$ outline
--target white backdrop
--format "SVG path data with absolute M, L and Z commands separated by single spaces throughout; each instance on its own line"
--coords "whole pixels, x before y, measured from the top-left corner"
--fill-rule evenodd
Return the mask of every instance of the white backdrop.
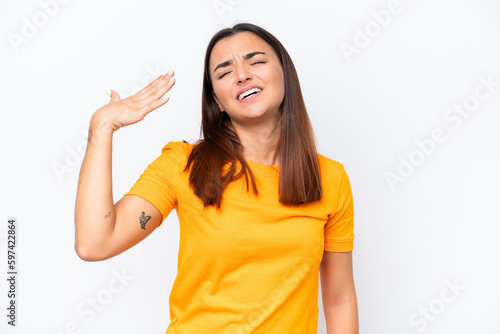
M 6 269 L 7 219 L 17 218 L 17 327 L 7 325 L 7 280 L 0 279 L 1 333 L 57 334 L 66 333 L 164 333 L 169 322 L 168 296 L 176 274 L 179 228 L 174 211 L 159 229 L 139 245 L 110 260 L 94 263 L 81 261 L 74 251 L 74 206 L 79 169 L 85 148 L 88 125 L 92 113 L 110 100 L 105 91 L 111 88 L 127 97 L 168 69 L 175 68 L 177 83 L 170 93 L 171 101 L 135 125 L 121 129 L 114 134 L 113 171 L 114 201 L 122 197 L 168 141 L 199 138 L 201 89 L 204 50 L 213 33 L 233 23 L 248 21 L 262 26 L 279 38 L 294 59 L 321 154 L 343 163 L 351 181 L 355 204 L 355 234 L 354 265 L 361 333 L 405 334 L 424 333 L 500 333 L 500 265 L 499 257 L 500 149 L 500 108 L 500 2 L 491 0 L 395 1 L 253 1 L 231 0 L 185 1 L 131 1 L 9 0 L 0 2 L 0 92 L 1 218 L 0 239 L 1 267 Z M 319 333 L 327 333 L 320 299 Z

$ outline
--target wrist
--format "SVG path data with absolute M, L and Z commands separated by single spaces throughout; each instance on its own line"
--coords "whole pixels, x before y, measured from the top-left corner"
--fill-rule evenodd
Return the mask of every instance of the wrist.
M 95 135 L 99 134 L 106 135 L 112 135 L 114 131 L 114 130 L 110 121 L 103 117 L 102 117 L 96 112 L 91 118 L 89 128 L 89 133 L 91 133 Z
M 87 139 L 89 144 L 91 143 L 96 144 L 100 144 L 108 142 L 112 140 L 113 134 L 113 130 L 110 122 L 106 119 L 98 116 L 94 114 L 91 119 L 89 126 L 88 137 Z

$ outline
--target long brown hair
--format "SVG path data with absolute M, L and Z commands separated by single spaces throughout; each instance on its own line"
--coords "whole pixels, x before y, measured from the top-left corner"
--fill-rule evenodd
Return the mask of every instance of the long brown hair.
M 205 58 L 202 98 L 202 120 L 201 131 L 204 137 L 194 147 L 189 156 L 185 170 L 191 169 L 189 179 L 190 184 L 197 196 L 204 202 L 204 206 L 215 205 L 220 208 L 223 191 L 230 182 L 244 176 L 249 191 L 249 177 L 254 192 L 258 193 L 253 175 L 242 153 L 241 144 L 227 113 L 221 112 L 214 98 L 209 66 L 211 53 L 215 45 L 222 39 L 233 36 L 241 32 L 251 32 L 258 36 L 272 47 L 279 59 L 283 69 L 285 92 L 284 99 L 280 107 L 281 115 L 281 135 L 277 149 L 280 163 L 279 184 L 279 201 L 286 205 L 297 205 L 322 199 L 321 176 L 313 132 L 303 99 L 297 74 L 293 63 L 288 53 L 278 39 L 261 27 L 247 23 L 240 23 L 231 28 L 221 30 L 213 36 L 207 47 Z M 237 172 L 236 164 L 238 160 L 242 168 Z M 224 166 L 229 163 L 229 169 L 223 170 Z

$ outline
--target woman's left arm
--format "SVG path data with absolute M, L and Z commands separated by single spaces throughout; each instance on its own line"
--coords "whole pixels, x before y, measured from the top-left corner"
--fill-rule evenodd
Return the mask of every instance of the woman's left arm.
M 327 334 L 359 334 L 357 302 L 353 276 L 352 261 L 352 252 L 332 252 L 324 251 L 324 255 L 320 267 L 321 287 L 324 312 L 327 328 Z

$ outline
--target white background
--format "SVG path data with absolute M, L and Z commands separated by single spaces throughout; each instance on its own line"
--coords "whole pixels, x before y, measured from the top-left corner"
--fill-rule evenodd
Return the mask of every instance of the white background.
M 500 333 L 500 277 L 499 244 L 500 162 L 500 85 L 500 2 L 491 0 L 400 1 L 381 28 L 374 15 L 391 6 L 391 1 L 172 1 L 0 1 L 0 108 L 0 169 L 0 249 L 2 268 L 6 268 L 6 220 L 14 216 L 18 222 L 18 327 L 6 326 L 7 280 L 0 279 L 1 333 L 164 333 L 169 323 L 168 297 L 176 272 L 179 231 L 176 213 L 172 213 L 158 230 L 136 247 L 112 259 L 96 263 L 82 262 L 74 251 L 74 206 L 78 175 L 91 114 L 109 101 L 106 89 L 116 89 L 124 98 L 172 67 L 176 72 L 177 83 L 169 94 L 172 100 L 137 124 L 115 132 L 113 148 L 113 186 L 115 202 L 128 191 L 148 164 L 161 153 L 161 149 L 168 141 L 197 139 L 199 135 L 203 57 L 207 42 L 216 31 L 236 22 L 251 22 L 265 27 L 285 45 L 296 65 L 320 153 L 344 164 L 351 181 L 355 204 L 355 236 L 354 265 L 361 333 L 405 334 L 424 333 Z M 386 175 L 404 173 L 402 159 L 415 163 L 391 188 Z M 440 131 L 445 139 L 421 150 L 415 141 L 429 141 L 434 131 Z M 471 111 L 460 117 L 449 109 L 467 102 Z M 105 304 L 97 313 L 87 303 L 98 296 Z M 320 299 L 319 333 L 327 333 Z M 122 284 L 113 277 L 123 271 L 127 277 Z M 349 56 L 341 49 L 349 46 L 358 50 Z M 489 79 L 495 84 L 488 89 L 480 81 Z M 478 90 L 482 99 L 474 97 Z

